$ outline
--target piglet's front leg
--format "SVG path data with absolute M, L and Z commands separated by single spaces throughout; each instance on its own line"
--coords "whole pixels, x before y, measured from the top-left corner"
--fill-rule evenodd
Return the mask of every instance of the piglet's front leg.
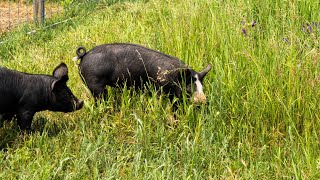
M 9 121 L 13 119 L 11 118 L 13 118 L 15 114 L 13 113 L 7 113 L 3 114 L 0 114 L 0 120 L 8 120 Z
M 31 129 L 31 125 L 33 117 L 35 113 L 36 112 L 27 111 L 23 111 L 17 114 L 17 120 L 18 126 L 19 126 L 21 130 L 26 131 L 30 131 Z

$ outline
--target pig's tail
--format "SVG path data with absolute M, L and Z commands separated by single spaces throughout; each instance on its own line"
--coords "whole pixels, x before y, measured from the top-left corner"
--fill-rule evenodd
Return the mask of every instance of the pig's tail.
M 76 52 L 77 56 L 81 59 L 86 53 L 86 51 L 85 47 L 81 46 L 77 48 Z
M 73 61 L 78 61 L 76 60 L 82 59 L 82 57 L 86 54 L 86 50 L 85 47 L 81 46 L 77 48 L 76 53 L 78 55 L 73 58 Z

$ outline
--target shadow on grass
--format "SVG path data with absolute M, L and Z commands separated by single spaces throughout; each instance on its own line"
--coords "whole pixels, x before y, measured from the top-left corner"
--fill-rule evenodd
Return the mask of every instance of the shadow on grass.
M 46 126 L 46 125 L 48 121 L 45 117 L 39 117 L 33 122 L 32 127 L 31 133 L 37 133 L 37 132 L 41 135 L 45 130 L 49 137 L 53 137 L 57 135 L 61 132 L 61 127 L 60 127 L 55 123 Z
M 6 151 L 7 148 L 11 148 L 15 142 L 19 137 L 20 133 L 20 131 L 16 124 L 12 121 L 2 121 L 0 125 L 0 151 Z
M 27 132 L 23 131 L 20 130 L 15 119 L 7 121 L 0 120 L 0 151 L 5 151 L 9 148 L 12 148 L 16 146 L 14 145 L 21 142 L 21 138 L 25 139 L 27 136 L 27 140 L 29 135 L 38 133 L 41 135 L 44 131 L 44 129 L 47 133 L 49 137 L 53 137 L 57 135 L 61 132 L 61 128 L 57 125 L 55 123 L 50 125 L 50 128 L 46 127 L 47 119 L 43 117 L 39 117 L 39 118 L 33 120 L 31 131 Z

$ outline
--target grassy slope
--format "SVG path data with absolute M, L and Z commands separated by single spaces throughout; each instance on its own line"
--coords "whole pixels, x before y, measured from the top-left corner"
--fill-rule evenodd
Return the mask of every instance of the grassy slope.
M 34 178 L 38 179 L 57 178 L 113 177 L 120 178 L 206 178 L 210 177 L 253 178 L 319 178 L 320 157 L 319 152 L 319 89 L 319 44 L 318 40 L 320 28 L 313 27 L 312 33 L 303 32 L 302 25 L 307 22 L 319 21 L 319 3 L 309 2 L 286 2 L 260 1 L 254 2 L 240 1 L 213 2 L 209 0 L 189 1 L 162 1 L 152 0 L 147 3 L 123 3 L 104 8 L 88 16 L 74 19 L 63 26 L 39 32 L 32 36 L 17 33 L 13 34 L 14 38 L 4 45 L 0 45 L 0 65 L 23 71 L 35 73 L 49 73 L 62 61 L 68 63 L 70 75 L 69 85 L 75 94 L 86 101 L 86 106 L 80 111 L 68 114 L 46 112 L 38 113 L 33 124 L 34 132 L 30 135 L 19 135 L 15 122 L 7 123 L 1 128 L 0 178 Z M 130 91 L 125 89 L 121 92 L 110 89 L 109 100 L 94 108 L 90 94 L 81 81 L 75 63 L 71 61 L 77 47 L 82 44 L 89 49 L 99 44 L 113 42 L 130 42 L 142 44 L 180 58 L 199 71 L 210 61 L 214 66 L 204 81 L 205 90 L 209 101 L 208 105 L 197 108 L 188 102 L 182 103 L 177 114 L 179 122 L 176 127 L 167 126 L 167 122 L 172 115 L 169 110 L 171 106 L 165 97 Z M 250 26 L 254 20 L 258 21 L 255 27 Z M 246 37 L 241 31 L 242 27 L 246 29 Z

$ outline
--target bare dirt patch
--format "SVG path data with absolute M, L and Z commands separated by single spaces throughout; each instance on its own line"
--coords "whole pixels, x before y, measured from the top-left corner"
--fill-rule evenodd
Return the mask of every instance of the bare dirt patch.
M 21 1 L 0 1 L 0 34 L 4 32 L 7 32 L 14 27 L 20 24 L 25 23 L 33 23 L 33 4 L 31 3 L 25 3 L 24 0 L 19 0 Z M 57 5 L 46 1 L 45 8 L 45 18 L 49 18 L 57 14 L 62 13 L 63 9 L 63 8 Z

